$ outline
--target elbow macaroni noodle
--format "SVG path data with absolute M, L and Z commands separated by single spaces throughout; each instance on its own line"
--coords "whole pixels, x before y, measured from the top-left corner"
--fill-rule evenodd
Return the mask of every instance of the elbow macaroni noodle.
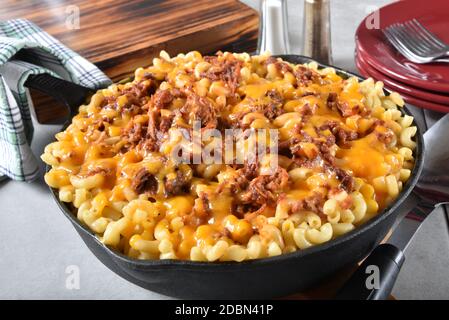
M 281 255 L 321 244 L 349 232 L 380 212 L 399 195 L 413 168 L 416 128 L 411 117 L 399 111 L 404 104 L 399 94 L 384 95 L 382 83 L 370 79 L 360 82 L 356 78 L 344 79 L 331 68 L 319 70 L 316 63 L 296 65 L 266 55 L 252 56 L 245 53 L 220 53 L 215 57 L 204 57 L 196 51 L 171 58 L 165 51 L 149 67 L 136 69 L 134 81 L 124 84 L 115 84 L 94 94 L 89 103 L 82 106 L 66 130 L 56 135 L 57 140 L 46 147 L 41 159 L 52 167 L 45 176 L 46 183 L 59 191 L 59 200 L 66 203 L 81 222 L 88 226 L 105 244 L 135 259 L 189 259 L 195 261 L 240 261 Z M 187 147 L 193 156 L 195 145 L 183 142 L 185 134 L 175 134 L 174 128 L 192 128 L 192 121 L 200 119 L 202 128 L 274 129 L 278 131 L 279 153 L 266 155 L 253 166 L 219 163 L 179 164 L 169 156 L 180 145 Z M 243 156 L 250 145 L 258 145 L 262 137 L 248 137 L 235 152 L 234 159 Z M 204 145 L 211 146 L 221 145 L 221 138 L 210 137 Z M 275 158 L 278 164 L 277 173 L 270 172 L 269 163 Z

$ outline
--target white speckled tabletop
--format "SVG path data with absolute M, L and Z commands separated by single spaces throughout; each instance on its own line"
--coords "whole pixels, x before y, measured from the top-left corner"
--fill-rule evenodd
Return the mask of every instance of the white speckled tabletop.
M 0 182 L 0 299 L 167 299 L 167 297 L 159 295 L 136 286 L 119 277 L 100 263 L 87 248 L 69 222 L 59 211 L 42 179 L 31 183 L 8 181 Z M 406 261 L 393 292 L 397 299 L 449 299 L 449 237 L 448 220 L 441 208 L 433 212 L 414 239 L 406 252 Z M 381 6 L 391 2 L 383 0 L 331 0 L 333 57 L 335 65 L 354 72 L 354 34 L 357 26 L 372 6 Z M 289 0 L 289 22 L 292 53 L 300 53 L 303 0 Z M 33 147 L 36 154 L 41 154 L 44 146 L 60 128 L 56 126 L 47 125 L 37 127 Z M 73 266 L 79 270 L 80 279 L 79 286 L 67 286 L 67 280 L 73 273 Z M 423 113 L 418 109 L 417 116 L 429 125 L 440 115 L 432 113 Z M 243 2 L 257 8 L 258 0 L 244 0 Z

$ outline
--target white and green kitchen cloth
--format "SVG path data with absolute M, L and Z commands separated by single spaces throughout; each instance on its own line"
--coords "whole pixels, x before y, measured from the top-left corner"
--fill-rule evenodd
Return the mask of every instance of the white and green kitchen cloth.
M 99 89 L 110 84 L 111 80 L 94 65 L 70 49 L 28 20 L 21 19 L 0 21 L 0 179 L 7 177 L 15 180 L 26 181 L 31 181 L 39 176 L 39 168 L 38 157 L 32 153 L 30 146 L 33 134 L 33 124 L 30 109 L 32 104 L 28 90 L 23 86 L 29 75 L 48 73 L 83 86 L 93 89 Z

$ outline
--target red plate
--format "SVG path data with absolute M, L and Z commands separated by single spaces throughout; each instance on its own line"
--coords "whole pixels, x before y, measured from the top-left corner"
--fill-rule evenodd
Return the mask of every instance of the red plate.
M 437 104 L 430 101 L 420 99 L 402 92 L 400 92 L 401 96 L 403 97 L 405 101 L 415 106 L 440 112 L 449 113 L 449 106 Z M 377 71 L 368 64 L 360 59 L 356 55 L 356 65 L 361 75 L 367 78 L 371 77 L 379 81 L 383 81 L 385 85 L 388 89 L 396 91 L 393 87 L 390 87 L 388 83 L 388 79 L 383 75 Z M 387 79 L 387 81 L 384 80 Z
M 375 79 L 382 81 L 391 89 L 395 91 L 415 97 L 419 99 L 446 105 L 449 107 L 449 95 L 437 94 L 439 93 L 429 91 L 425 91 L 420 89 L 403 83 L 391 78 L 377 70 L 368 64 L 364 56 L 361 52 L 356 52 L 356 58 L 362 66 L 362 68 L 369 72 Z
M 356 47 L 360 51 L 367 62 L 376 69 L 392 78 L 411 85 L 429 90 L 443 92 L 449 92 L 449 63 L 429 64 L 421 65 L 410 62 L 395 50 L 386 40 L 381 30 L 382 29 L 394 23 L 407 21 L 416 18 L 431 31 L 444 41 L 449 44 L 449 35 L 447 22 L 449 21 L 449 1 L 445 0 L 407 0 L 395 2 L 380 9 L 379 16 L 380 28 L 367 29 L 370 24 L 366 22 L 374 21 L 372 16 L 368 21 L 369 16 L 362 21 L 356 32 Z

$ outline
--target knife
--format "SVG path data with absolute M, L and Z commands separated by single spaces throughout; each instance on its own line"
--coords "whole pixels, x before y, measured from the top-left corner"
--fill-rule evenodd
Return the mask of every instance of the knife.
M 413 191 L 400 207 L 401 213 L 392 228 L 394 232 L 386 244 L 379 245 L 363 262 L 345 284 L 338 292 L 335 298 L 341 300 L 353 299 L 370 300 L 388 299 L 405 259 L 404 252 L 425 220 L 436 207 L 449 201 L 449 113 L 433 125 L 424 135 L 425 154 L 423 171 Z

